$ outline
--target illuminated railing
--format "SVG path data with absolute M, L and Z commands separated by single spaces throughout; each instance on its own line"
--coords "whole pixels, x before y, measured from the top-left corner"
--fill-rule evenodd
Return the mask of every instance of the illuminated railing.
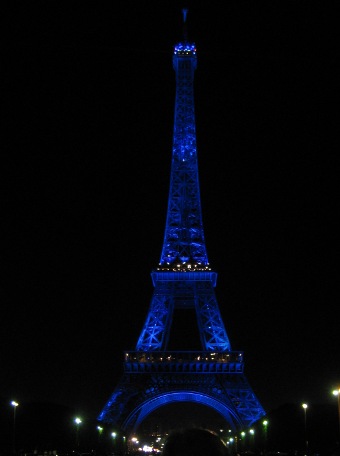
M 196 55 L 196 47 L 194 43 L 191 43 L 186 42 L 182 43 L 178 43 L 174 48 L 174 54 L 177 55 L 183 56 L 187 55 L 189 56 Z
M 236 372 L 243 373 L 243 352 L 222 352 L 190 351 L 180 351 L 162 352 L 160 351 L 146 352 L 133 351 L 125 353 L 124 371 L 129 372 L 137 373 L 154 372 L 189 372 L 191 373 Z

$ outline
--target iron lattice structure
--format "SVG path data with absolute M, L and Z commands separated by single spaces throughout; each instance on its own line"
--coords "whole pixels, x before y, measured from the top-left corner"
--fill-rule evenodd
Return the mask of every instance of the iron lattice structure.
M 232 351 L 214 291 L 218 274 L 210 269 L 206 248 L 202 219 L 196 141 L 196 133 L 194 103 L 194 74 L 197 64 L 196 46 L 185 39 L 174 47 L 173 64 L 176 75 L 176 94 L 171 172 L 167 216 L 163 246 L 159 266 L 151 273 L 154 289 L 147 317 L 134 351 L 125 353 L 124 373 L 114 392 L 98 418 L 102 423 L 109 423 L 127 433 L 134 432 L 145 418 L 154 410 L 169 403 L 178 402 L 197 402 L 215 409 L 226 421 L 232 430 L 246 429 L 266 414 L 244 375 L 243 353 Z M 175 309 L 195 309 L 202 351 L 168 351 L 169 334 Z

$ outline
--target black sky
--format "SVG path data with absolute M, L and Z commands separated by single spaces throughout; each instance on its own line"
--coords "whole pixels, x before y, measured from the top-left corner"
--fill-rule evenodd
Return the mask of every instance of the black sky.
M 337 161 L 339 148 L 335 131 L 339 127 L 334 98 L 339 85 L 334 74 L 339 55 L 335 46 L 334 3 L 302 1 L 275 2 L 181 2 L 152 0 L 115 2 L 37 2 L 4 6 L 6 42 L 4 133 L 2 148 L 6 161 L 3 195 L 5 208 L 2 219 L 4 280 L 1 327 L 1 395 L 7 400 L 56 402 L 96 416 L 108 400 L 122 372 L 123 350 L 133 350 L 144 324 L 153 290 L 149 273 L 159 262 L 165 225 L 170 170 L 175 86 L 175 74 L 172 68 L 172 48 L 181 38 L 181 7 L 188 6 L 189 39 L 197 43 L 198 65 L 195 75 L 195 106 L 202 206 L 207 248 L 211 267 L 218 272 L 217 297 L 232 347 L 245 353 L 245 374 L 266 411 L 288 402 L 328 403 L 334 400 L 329 393 L 340 381 L 339 305 L 338 280 L 339 249 L 337 215 L 339 210 Z

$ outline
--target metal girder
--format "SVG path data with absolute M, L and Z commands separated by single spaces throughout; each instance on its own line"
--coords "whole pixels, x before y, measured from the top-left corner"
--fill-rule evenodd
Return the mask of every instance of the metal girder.
M 136 350 L 167 350 L 167 346 L 174 308 L 195 308 L 198 326 L 201 337 L 201 341 L 203 350 L 207 350 L 221 352 L 231 350 L 231 347 L 215 295 L 212 281 L 214 277 L 209 273 L 194 273 L 190 275 L 186 272 L 178 273 L 182 280 L 176 280 L 171 272 L 168 273 L 164 272 L 161 275 L 161 280 L 157 280 L 155 284 L 155 288 L 147 318 L 137 344 Z

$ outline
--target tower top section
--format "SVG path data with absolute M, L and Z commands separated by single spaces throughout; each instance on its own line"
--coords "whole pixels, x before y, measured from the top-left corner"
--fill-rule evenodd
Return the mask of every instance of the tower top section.
M 187 20 L 188 9 L 184 9 L 182 10 L 183 16 L 183 40 L 175 45 L 174 48 L 174 56 L 181 57 L 188 57 L 192 58 L 194 57 L 196 61 L 196 47 L 195 43 L 190 43 L 188 40 L 187 23 L 186 18 Z
M 176 75 L 176 92 L 173 139 L 172 161 L 167 218 L 162 252 L 159 265 L 161 270 L 183 271 L 181 270 L 202 271 L 210 270 L 209 266 L 205 243 L 201 210 L 196 143 L 196 134 L 194 104 L 194 75 L 197 64 L 196 45 L 187 40 L 186 26 L 184 29 L 184 40 L 174 45 L 173 65 Z M 184 26 L 186 22 L 187 10 L 183 10 Z

